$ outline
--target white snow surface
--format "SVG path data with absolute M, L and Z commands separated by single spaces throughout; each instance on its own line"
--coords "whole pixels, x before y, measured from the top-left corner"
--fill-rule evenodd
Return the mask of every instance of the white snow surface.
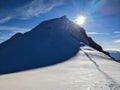
M 80 50 L 76 56 L 62 63 L 57 64 L 52 66 L 41 68 L 36 69 L 22 72 L 9 74 L 3 75 L 0 76 L 0 90 L 120 90 L 120 63 L 118 63 L 114 61 L 109 57 L 102 53 L 88 46 L 84 46 L 80 48 Z

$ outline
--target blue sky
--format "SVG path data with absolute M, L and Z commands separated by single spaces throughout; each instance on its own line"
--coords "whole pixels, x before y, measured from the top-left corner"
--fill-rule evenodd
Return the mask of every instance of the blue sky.
M 17 32 L 24 32 L 30 30 L 41 22 L 45 20 L 46 20 L 66 15 L 70 20 L 75 21 L 75 19 L 79 16 L 84 16 L 86 17 L 86 21 L 82 27 L 84 27 L 89 36 L 93 37 L 94 40 L 102 46 L 106 50 L 120 50 L 120 0 L 0 0 L 0 42 L 2 42 L 6 40 L 11 37 L 11 36 Z

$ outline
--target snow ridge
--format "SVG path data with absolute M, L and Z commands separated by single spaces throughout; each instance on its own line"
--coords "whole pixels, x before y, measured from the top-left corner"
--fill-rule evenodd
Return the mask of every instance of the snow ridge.
M 102 73 L 109 82 L 108 85 L 110 89 L 110 90 L 114 90 L 112 89 L 117 86 L 118 85 L 119 85 L 116 81 L 105 72 L 99 67 L 99 66 L 90 56 L 85 50 L 81 48 L 81 51 L 84 52 L 84 53 L 88 58 L 96 67 L 96 68 L 100 73 L 101 71 L 101 75 Z M 93 90 L 91 89 L 89 88 L 89 90 Z

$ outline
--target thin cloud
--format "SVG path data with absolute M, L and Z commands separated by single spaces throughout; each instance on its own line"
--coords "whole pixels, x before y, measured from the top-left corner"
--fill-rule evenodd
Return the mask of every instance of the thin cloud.
M 16 27 L 4 26 L 0 26 L 0 30 L 9 30 L 15 32 L 25 32 L 30 30 L 31 29 L 25 28 Z
M 1 19 L 0 20 L 0 24 L 4 23 L 12 19 L 14 17 L 10 16 L 7 16 Z
M 120 39 L 118 39 L 113 42 L 117 43 L 120 43 Z
M 60 1 L 56 0 L 51 0 L 46 2 L 46 0 L 36 0 L 32 1 L 26 5 L 21 7 L 17 9 L 18 12 L 22 12 L 20 13 L 20 17 L 23 19 L 27 19 L 35 16 L 39 16 L 41 14 L 46 13 L 50 11 L 55 7 L 59 6 L 63 4 L 63 0 L 58 0 Z
M 120 34 L 120 31 L 115 31 L 114 33 L 116 34 Z
M 7 13 L 6 12 L 6 17 L 5 18 L 1 18 L 0 20 L 0 24 L 3 23 L 4 23 L 10 20 L 15 18 L 20 19 L 28 19 L 33 17 L 37 17 L 41 15 L 42 14 L 49 12 L 54 8 L 58 6 L 63 5 L 65 0 L 58 0 L 60 1 L 56 0 L 47 0 L 49 1 L 45 0 L 32 0 L 32 1 L 23 6 L 18 7 L 13 9 L 10 11 L 6 11 Z M 3 16 L 5 16 L 4 13 L 3 11 Z M 2 16 L 2 13 L 1 14 Z
M 104 34 L 105 33 L 93 32 L 87 32 L 87 34 L 96 35 L 100 34 Z
M 120 51 L 120 48 L 104 48 L 105 51 Z

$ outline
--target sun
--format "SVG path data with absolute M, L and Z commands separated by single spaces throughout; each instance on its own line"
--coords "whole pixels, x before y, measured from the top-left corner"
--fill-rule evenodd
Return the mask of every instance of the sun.
M 84 16 L 80 16 L 75 19 L 75 23 L 79 25 L 83 25 L 85 23 L 86 19 L 86 17 Z

